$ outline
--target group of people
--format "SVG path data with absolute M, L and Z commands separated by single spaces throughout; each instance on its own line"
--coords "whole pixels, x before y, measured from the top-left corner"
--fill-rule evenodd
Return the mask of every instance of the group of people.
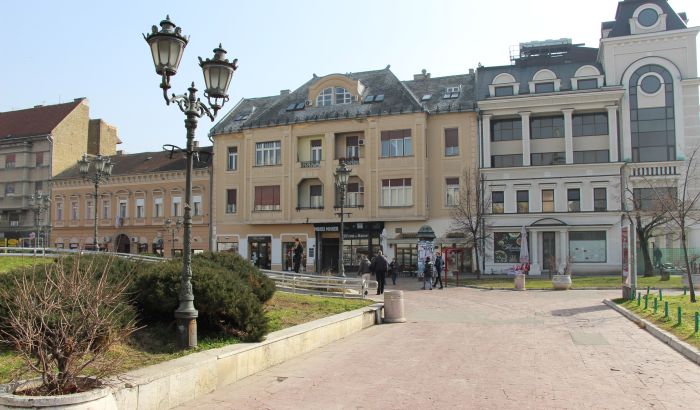
M 444 266 L 444 262 L 441 255 L 439 251 L 435 253 L 435 258 L 434 263 L 431 259 L 430 255 L 426 256 L 424 265 L 423 270 L 423 279 L 424 283 L 421 289 L 426 291 L 426 288 L 430 290 L 437 286 L 439 281 L 439 289 L 443 288 L 442 276 L 441 273 Z M 433 282 L 433 277 L 435 278 Z
M 396 285 L 396 281 L 398 273 L 398 268 L 395 257 L 390 263 L 381 250 L 379 250 L 377 255 L 370 262 L 367 255 L 362 255 L 357 276 L 361 276 L 364 281 L 369 281 L 372 274 L 375 275 L 378 284 L 377 291 L 377 295 L 383 294 L 386 280 L 387 272 L 391 275 L 393 285 Z

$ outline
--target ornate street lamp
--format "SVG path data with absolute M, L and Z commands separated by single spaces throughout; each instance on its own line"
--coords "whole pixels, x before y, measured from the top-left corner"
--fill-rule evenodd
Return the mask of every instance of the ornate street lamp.
M 205 115 L 213 121 L 218 112 L 229 99 L 228 90 L 233 74 L 237 67 L 237 58 L 230 62 L 226 58 L 226 52 L 220 45 L 215 49 L 213 58 L 204 60 L 199 58 L 204 77 L 206 87 L 204 94 L 207 99 L 208 106 L 201 102 L 196 95 L 197 90 L 193 81 L 186 94 L 168 96 L 167 92 L 170 87 L 170 78 L 176 74 L 185 48 L 189 39 L 181 34 L 181 29 L 167 18 L 160 22 L 161 30 L 154 25 L 150 34 L 143 36 L 150 46 L 156 73 L 161 76 L 161 86 L 166 104 L 175 103 L 185 115 L 186 139 L 186 149 L 171 145 L 167 145 L 163 148 L 171 151 L 171 156 L 176 152 L 185 153 L 187 160 L 184 214 L 183 251 L 183 269 L 181 277 L 181 287 L 179 297 L 179 306 L 175 312 L 177 323 L 178 342 L 181 348 L 192 348 L 197 346 L 197 333 L 196 320 L 198 313 L 194 306 L 194 298 L 191 281 L 192 274 L 191 263 L 191 208 L 193 157 L 200 153 L 194 146 L 194 137 L 198 119 Z
M 49 209 L 51 200 L 48 194 L 43 194 L 39 192 L 35 192 L 29 199 L 31 209 L 32 208 L 35 220 L 35 228 L 36 232 L 35 241 L 35 247 L 38 247 L 38 239 L 42 237 L 42 229 L 44 225 L 42 215 L 45 212 Z M 44 249 L 46 240 L 44 240 Z
M 171 257 L 175 258 L 175 238 L 177 232 L 178 234 L 183 225 L 183 222 L 181 218 L 177 218 L 177 219 L 174 223 L 171 217 L 167 219 L 164 224 L 166 228 L 171 234 L 172 239 L 171 240 Z
M 94 186 L 93 216 L 94 220 L 93 235 L 93 241 L 94 250 L 99 250 L 98 239 L 98 207 L 99 187 L 102 183 L 107 181 L 112 173 L 114 164 L 109 157 L 98 155 L 91 159 L 87 154 L 84 154 L 82 158 L 78 161 L 80 173 L 85 181 L 91 182 Z M 90 165 L 93 164 L 93 172 L 90 171 Z
M 351 169 L 346 166 L 345 162 L 341 162 L 341 165 L 336 170 L 334 175 L 336 187 L 338 188 L 340 198 L 340 222 L 339 257 L 339 272 L 340 276 L 345 276 L 344 262 L 343 257 L 344 231 L 344 207 L 346 190 Z

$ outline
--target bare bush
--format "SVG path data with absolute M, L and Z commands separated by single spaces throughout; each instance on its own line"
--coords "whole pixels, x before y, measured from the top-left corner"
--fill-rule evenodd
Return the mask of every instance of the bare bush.
M 16 276 L 13 288 L 0 291 L 0 301 L 8 310 L 8 317 L 0 333 L 0 340 L 15 350 L 22 358 L 25 372 L 40 374 L 41 384 L 38 388 L 16 394 L 43 395 L 55 395 L 75 393 L 99 386 L 105 378 L 117 372 L 120 365 L 118 355 L 108 355 L 110 348 L 124 341 L 136 330 L 134 312 L 127 299 L 125 291 L 129 285 L 127 278 L 109 280 L 108 275 L 110 264 L 98 268 L 93 260 L 83 263 L 78 259 L 69 264 L 64 264 L 62 260 L 47 266 L 44 271 L 36 270 Z

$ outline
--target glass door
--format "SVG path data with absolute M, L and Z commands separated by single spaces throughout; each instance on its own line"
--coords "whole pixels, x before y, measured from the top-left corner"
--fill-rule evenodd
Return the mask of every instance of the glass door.
M 555 232 L 542 232 L 542 237 L 543 271 L 547 272 L 551 275 L 557 273 L 556 254 L 556 249 Z

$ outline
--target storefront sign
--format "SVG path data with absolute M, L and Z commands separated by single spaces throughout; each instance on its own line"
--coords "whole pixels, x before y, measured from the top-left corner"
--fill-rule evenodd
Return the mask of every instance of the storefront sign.
M 339 231 L 339 227 L 337 226 L 316 226 L 315 229 L 316 232 L 337 232 Z

